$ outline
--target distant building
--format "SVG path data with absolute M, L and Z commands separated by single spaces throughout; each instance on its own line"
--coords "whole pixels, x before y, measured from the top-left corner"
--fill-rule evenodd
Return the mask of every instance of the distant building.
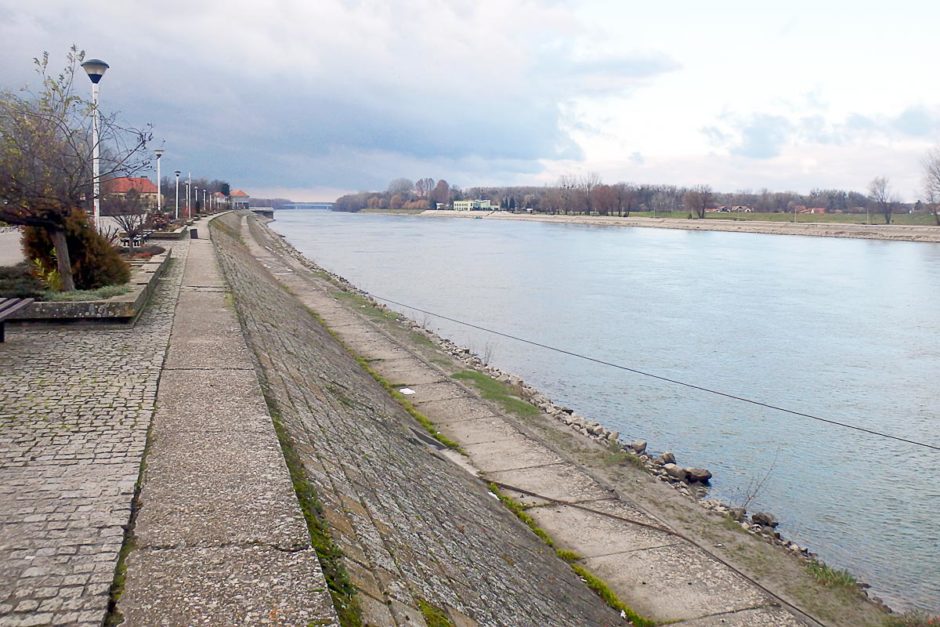
M 124 198 L 130 191 L 136 191 L 144 206 L 154 208 L 157 206 L 157 186 L 147 178 L 141 177 L 120 177 L 102 181 L 102 194 L 106 196 L 118 198 Z
M 472 211 L 476 210 L 485 211 L 492 211 L 499 210 L 499 206 L 492 204 L 490 200 L 477 199 L 475 200 L 461 200 L 453 202 L 453 208 L 457 211 Z
M 236 190 L 230 193 L 230 197 L 233 209 L 248 209 L 249 205 L 250 196 L 241 190 Z

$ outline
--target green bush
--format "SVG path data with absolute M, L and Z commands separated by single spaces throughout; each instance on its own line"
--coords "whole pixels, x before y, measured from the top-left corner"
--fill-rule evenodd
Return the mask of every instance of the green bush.
M 120 256 L 116 248 L 89 224 L 85 212 L 75 208 L 66 220 L 66 239 L 69 252 L 75 287 L 80 290 L 96 289 L 108 285 L 116 285 L 128 282 L 130 277 L 130 268 Z M 52 241 L 45 229 L 37 227 L 25 227 L 23 231 L 23 250 L 26 257 L 34 261 L 38 273 L 44 276 L 52 276 L 57 267 L 57 262 Z
M 0 297 L 14 298 L 39 297 L 46 288 L 42 281 L 34 275 L 29 263 L 23 262 L 15 266 L 0 266 Z

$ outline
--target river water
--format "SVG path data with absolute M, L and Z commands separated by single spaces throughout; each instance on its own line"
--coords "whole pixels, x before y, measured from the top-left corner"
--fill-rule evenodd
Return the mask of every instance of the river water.
M 911 243 L 748 234 L 371 215 L 296 210 L 278 212 L 273 227 L 308 257 L 374 295 L 598 359 L 801 412 L 940 446 L 940 245 Z M 739 504 L 767 476 L 748 510 L 766 509 L 781 519 L 780 531 L 834 566 L 848 569 L 893 607 L 940 612 L 940 452 L 705 393 L 520 343 L 398 307 L 406 314 L 481 355 L 487 352 L 493 365 L 520 376 L 554 400 L 621 432 L 621 439 L 647 439 L 653 451 L 673 450 L 680 464 L 709 468 L 714 474 L 712 495 Z

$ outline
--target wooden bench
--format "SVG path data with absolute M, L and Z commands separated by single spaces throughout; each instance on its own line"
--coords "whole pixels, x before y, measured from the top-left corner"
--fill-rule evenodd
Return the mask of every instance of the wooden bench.
M 5 321 L 9 316 L 31 304 L 34 299 L 30 298 L 0 298 L 0 344 L 5 341 L 4 333 Z

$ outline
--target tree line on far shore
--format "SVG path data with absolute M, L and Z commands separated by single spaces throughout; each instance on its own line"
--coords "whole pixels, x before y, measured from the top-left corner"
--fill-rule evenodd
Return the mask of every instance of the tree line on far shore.
M 923 160 L 924 180 L 924 199 L 911 203 L 902 203 L 886 177 L 875 177 L 868 186 L 868 194 L 837 189 L 815 189 L 806 194 L 791 192 L 776 192 L 766 189 L 757 191 L 715 192 L 708 184 L 690 187 L 625 183 L 605 184 L 597 174 L 561 176 L 555 185 L 474 187 L 464 190 L 442 179 L 424 178 L 414 181 L 404 178 L 394 179 L 385 191 L 347 194 L 336 200 L 333 210 L 351 212 L 367 209 L 386 210 L 451 208 L 456 200 L 486 200 L 503 210 L 572 215 L 608 215 L 628 217 L 633 213 L 673 215 L 677 212 L 685 213 L 690 218 L 705 218 L 707 213 L 716 212 L 844 214 L 880 214 L 888 225 L 895 213 L 932 213 L 935 223 L 940 227 L 940 146 L 930 151 Z

